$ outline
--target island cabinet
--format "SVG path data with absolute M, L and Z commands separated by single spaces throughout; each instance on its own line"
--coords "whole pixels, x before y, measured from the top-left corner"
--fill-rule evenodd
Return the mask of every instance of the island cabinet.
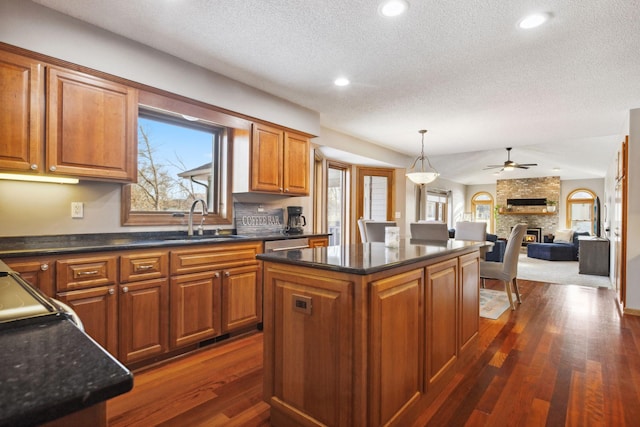
M 264 264 L 264 397 L 271 407 L 271 423 L 275 426 L 360 426 L 407 425 L 437 397 L 455 374 L 466 365 L 477 349 L 479 305 L 479 254 L 477 246 L 457 243 L 449 250 L 426 247 L 406 247 L 401 253 L 413 252 L 417 256 L 386 264 L 384 244 L 369 244 L 341 247 L 343 262 L 335 261 L 336 254 L 317 249 L 306 249 L 293 254 L 264 253 L 258 257 Z M 356 264 L 372 265 L 376 259 L 380 260 L 376 268 L 354 268 Z
M 254 123 L 252 132 L 251 147 L 251 168 L 250 175 L 251 191 L 275 193 L 289 195 L 309 195 L 309 138 L 303 135 L 286 131 L 275 127 Z

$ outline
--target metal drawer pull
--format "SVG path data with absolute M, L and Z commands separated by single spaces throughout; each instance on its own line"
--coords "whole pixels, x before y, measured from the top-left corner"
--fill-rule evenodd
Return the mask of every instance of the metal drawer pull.
M 309 248 L 309 245 L 303 245 L 299 246 L 294 246 L 279 248 L 273 249 L 272 252 L 276 252 L 288 250 L 302 249 Z
M 136 266 L 136 271 L 144 271 L 149 270 L 154 268 L 154 265 L 150 264 L 151 265 L 142 265 Z
M 99 274 L 99 271 L 97 270 L 93 270 L 89 271 L 80 271 L 76 274 L 78 274 L 78 276 L 82 276 L 95 275 Z

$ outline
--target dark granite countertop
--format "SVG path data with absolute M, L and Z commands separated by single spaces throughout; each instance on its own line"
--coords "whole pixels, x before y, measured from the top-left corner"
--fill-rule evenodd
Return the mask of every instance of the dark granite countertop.
M 33 426 L 60 417 L 103 401 L 129 391 L 133 386 L 133 377 L 130 371 L 99 346 L 65 317 L 58 317 L 33 324 L 7 328 L 0 331 L 0 427 Z
M 174 232 L 103 233 L 99 234 L 82 234 L 50 236 L 0 237 L 0 258 L 7 258 L 25 256 L 34 256 L 107 251 L 191 245 L 197 245 L 246 241 L 263 241 L 302 238 L 307 237 L 325 236 L 329 234 L 313 234 L 291 235 L 280 234 L 268 235 L 241 235 L 227 234 L 215 235 L 209 232 L 202 236 L 187 236 L 185 232 Z
M 485 246 L 486 242 L 475 242 L 450 239 L 446 242 L 422 241 L 410 239 L 401 239 L 399 248 L 387 248 L 384 243 L 367 243 L 339 246 L 321 247 L 260 254 L 256 257 L 261 260 L 350 273 L 365 275 L 445 255 L 477 249 Z

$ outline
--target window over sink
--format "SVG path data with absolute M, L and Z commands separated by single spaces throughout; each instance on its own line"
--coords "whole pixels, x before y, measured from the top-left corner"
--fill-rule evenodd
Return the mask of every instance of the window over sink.
M 236 129 L 232 125 L 236 119 L 197 102 L 155 93 L 140 91 L 137 128 L 138 132 L 137 183 L 123 187 L 122 216 L 123 225 L 171 225 L 184 224 L 192 203 L 198 198 L 206 201 L 209 213 L 205 218 L 205 224 L 230 224 L 232 216 L 229 186 L 231 173 L 231 160 L 230 149 Z

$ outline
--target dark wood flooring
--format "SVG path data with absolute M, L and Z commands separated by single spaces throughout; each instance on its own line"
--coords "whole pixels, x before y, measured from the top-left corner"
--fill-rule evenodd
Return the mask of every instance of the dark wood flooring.
M 516 311 L 503 314 L 498 320 L 481 319 L 479 348 L 476 358 L 454 380 L 432 406 L 415 421 L 414 426 L 640 426 L 640 318 L 620 315 L 613 290 L 549 284 L 520 280 L 523 303 Z M 262 399 L 262 333 L 255 333 L 136 374 L 134 390 L 110 401 L 107 406 L 110 426 L 269 426 L 269 407 Z M 496 284 L 488 283 L 488 287 L 500 288 Z

